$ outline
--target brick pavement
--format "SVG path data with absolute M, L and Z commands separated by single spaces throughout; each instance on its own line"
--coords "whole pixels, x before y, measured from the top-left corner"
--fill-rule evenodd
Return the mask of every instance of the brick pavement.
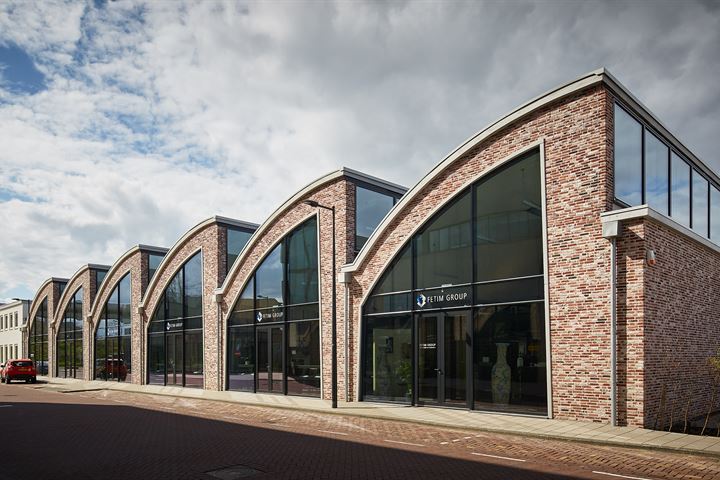
M 234 403 L 103 390 L 61 394 L 51 390 L 50 386 L 1 385 L 0 406 L 0 420 L 9 438 L 17 438 L 10 448 L 13 462 L 5 462 L 0 472 L 0 479 L 51 478 L 213 478 L 204 472 L 234 465 L 244 465 L 262 472 L 249 478 L 406 478 L 410 479 L 439 478 L 614 478 L 592 472 L 596 471 L 646 478 L 720 478 L 720 462 L 711 457 L 584 444 L 431 426 L 425 426 L 361 417 L 242 405 Z

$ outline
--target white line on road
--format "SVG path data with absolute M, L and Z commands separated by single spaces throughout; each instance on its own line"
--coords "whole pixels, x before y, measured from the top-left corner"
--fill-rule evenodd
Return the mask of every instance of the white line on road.
M 349 433 L 331 431 L 323 430 L 318 430 L 318 432 L 336 435 L 349 436 Z
M 473 455 L 492 458 L 506 460 L 520 462 L 526 462 L 526 460 L 525 459 L 521 459 L 509 457 L 499 456 L 494 455 L 471 452 L 472 456 Z
M 642 477 L 627 476 L 623 475 L 597 471 L 593 471 L 592 473 L 600 475 L 604 475 L 609 476 L 623 478 L 633 480 L 651 480 L 646 478 Z
M 7 407 L 11 407 L 14 405 L 0 405 L 0 408 Z
M 414 446 L 423 447 L 426 445 L 420 444 L 407 442 L 392 440 L 385 439 L 384 442 L 399 444 Z

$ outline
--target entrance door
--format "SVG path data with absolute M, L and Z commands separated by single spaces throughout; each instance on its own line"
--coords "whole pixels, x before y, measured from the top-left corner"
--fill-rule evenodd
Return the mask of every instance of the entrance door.
M 457 312 L 439 312 L 419 314 L 417 318 L 417 367 L 418 404 L 437 404 L 455 406 L 466 406 L 468 401 L 468 383 L 470 363 L 467 358 L 469 350 L 469 337 L 468 333 L 470 315 L 467 310 Z
M 166 340 L 167 362 L 166 385 L 175 385 L 182 386 L 183 382 L 183 354 L 182 333 L 172 333 L 167 335 Z
M 264 392 L 283 393 L 283 327 L 281 326 L 269 326 L 257 328 L 257 363 L 258 367 L 257 384 L 257 392 Z

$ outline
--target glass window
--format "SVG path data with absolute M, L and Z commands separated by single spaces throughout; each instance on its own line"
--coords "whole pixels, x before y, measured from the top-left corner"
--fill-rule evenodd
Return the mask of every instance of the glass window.
M 711 234 L 710 238 L 716 243 L 720 244 L 720 190 L 713 185 L 711 188 Z
M 655 210 L 665 215 L 668 215 L 668 187 L 669 183 L 668 178 L 668 159 L 669 151 L 668 147 L 649 131 L 645 129 L 645 187 L 646 203 Z
M 37 375 L 48 375 L 48 332 L 47 328 L 48 324 L 47 309 L 47 296 L 42 301 L 35 314 L 29 336 L 29 352 L 30 358 L 34 360 L 36 364 Z
M 378 317 L 366 317 L 364 326 L 363 375 L 363 396 L 365 400 L 384 400 L 410 403 L 412 394 L 413 374 L 412 360 L 413 356 L 412 341 L 412 315 L 394 315 Z
M 614 174 L 615 198 L 631 206 L 641 205 L 642 201 L 642 125 L 617 104 L 615 104 L 614 111 Z
M 476 254 L 475 281 L 483 281 L 543 274 L 542 226 L 540 165 L 538 152 L 512 164 L 476 184 L 476 217 L 475 222 Z M 468 254 L 465 259 L 472 257 Z
M 248 241 L 252 234 L 253 233 L 229 227 L 227 229 L 227 264 L 226 271 L 229 271 L 232 266 L 245 245 Z
M 157 254 L 151 253 L 148 256 L 148 282 L 150 282 L 158 268 L 164 257 L 165 256 L 161 254 Z
M 287 394 L 320 397 L 320 380 L 321 376 L 320 361 L 320 346 L 319 321 L 306 321 L 302 322 L 295 322 L 288 324 L 287 383 Z
M 103 281 L 107 273 L 107 270 L 95 270 L 96 280 L 96 290 L 100 285 Z
M 707 180 L 697 171 L 693 169 L 692 176 L 692 229 L 701 235 L 706 237 L 709 235 L 708 228 L 708 199 L 709 185 Z
M 148 383 L 203 388 L 203 349 L 202 286 L 203 282 L 202 271 L 202 257 L 199 251 L 185 263 L 168 285 L 162 295 L 149 326 L 148 347 Z
M 240 328 L 229 328 L 228 333 L 228 387 L 230 390 L 253 391 L 255 383 L 255 329 L 247 326 Z
M 690 181 L 691 169 L 688 163 L 673 152 L 671 156 L 671 215 L 674 220 L 687 227 L 690 227 Z
M 130 274 L 128 273 L 120 280 L 108 299 L 99 320 L 95 336 L 95 348 L 94 377 L 99 380 L 126 381 L 131 372 L 131 291 Z
M 194 317 L 202 315 L 202 263 L 201 254 L 197 253 L 191 259 L 187 261 L 183 269 L 185 286 L 184 289 L 184 297 L 186 305 L 185 317 Z
M 296 304 L 314 302 L 318 302 L 318 255 L 316 218 L 311 218 L 288 236 L 287 242 L 288 258 L 288 304 Z
M 545 347 L 545 330 L 543 302 L 527 304 L 484 307 L 476 310 L 474 321 L 474 340 L 473 344 L 475 403 L 476 409 L 511 411 L 518 413 L 547 413 L 547 385 Z
M 471 211 L 471 197 L 469 189 L 432 220 L 415 236 L 416 262 L 416 288 L 420 289 L 467 283 L 472 282 L 472 263 L 468 261 L 472 256 Z
M 356 223 L 355 250 L 360 250 L 396 201 L 394 197 L 386 194 L 358 186 L 356 186 Z
M 57 367 L 56 376 L 66 378 L 84 378 L 83 354 L 83 348 L 82 344 L 83 338 L 83 289 L 81 286 L 69 301 L 65 309 L 63 317 L 60 324 L 57 339 Z
M 255 275 L 257 302 L 257 308 L 262 308 L 279 306 L 283 306 L 283 273 L 282 252 L 282 243 L 275 247 L 273 251 L 266 257 L 258 268 Z

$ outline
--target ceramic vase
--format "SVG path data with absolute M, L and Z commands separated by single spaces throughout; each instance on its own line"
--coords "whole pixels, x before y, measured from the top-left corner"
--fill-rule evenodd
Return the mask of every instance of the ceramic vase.
M 511 385 L 511 369 L 507 362 L 507 353 L 508 343 L 497 343 L 497 362 L 492 366 L 491 377 L 491 384 L 493 403 L 498 404 L 509 404 Z

